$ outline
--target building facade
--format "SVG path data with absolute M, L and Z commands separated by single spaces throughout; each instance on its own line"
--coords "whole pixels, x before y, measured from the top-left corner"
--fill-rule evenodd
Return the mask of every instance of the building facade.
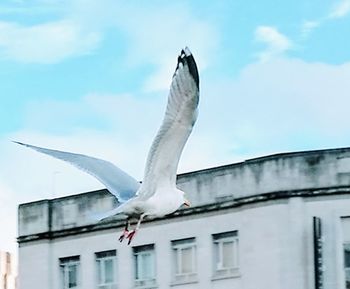
M 15 289 L 16 287 L 16 275 L 15 270 L 14 257 L 11 253 L 4 251 L 0 251 L 0 289 Z
M 145 220 L 131 245 L 117 242 L 124 226 L 124 217 L 117 216 L 96 224 L 91 223 L 88 216 L 92 213 L 111 209 L 117 202 L 106 190 L 97 191 L 66 197 L 23 204 L 19 206 L 19 289 L 132 289 L 160 288 L 199 289 L 344 289 L 350 289 L 350 148 L 280 154 L 248 160 L 244 162 L 178 175 L 178 186 L 185 191 L 193 206 L 179 211 L 165 218 Z

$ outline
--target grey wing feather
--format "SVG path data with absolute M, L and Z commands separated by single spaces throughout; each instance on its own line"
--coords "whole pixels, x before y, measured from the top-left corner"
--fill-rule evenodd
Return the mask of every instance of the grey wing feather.
M 186 48 L 181 51 L 171 85 L 168 100 L 165 116 L 162 124 L 153 142 L 147 158 L 143 181 L 139 196 L 146 199 L 153 195 L 157 187 L 162 186 L 175 187 L 176 183 L 176 174 L 179 160 L 185 144 L 191 132 L 197 117 L 197 110 L 199 99 L 199 78 L 196 63 L 189 49 Z
M 80 154 L 71 153 L 39 147 L 19 142 L 13 141 L 16 143 L 27 147 L 42 153 L 67 162 L 93 176 L 106 186 L 106 187 L 112 194 L 116 196 L 119 202 L 124 202 L 135 196 L 135 194 L 141 184 L 135 180 L 135 179 L 111 163 L 107 161 Z

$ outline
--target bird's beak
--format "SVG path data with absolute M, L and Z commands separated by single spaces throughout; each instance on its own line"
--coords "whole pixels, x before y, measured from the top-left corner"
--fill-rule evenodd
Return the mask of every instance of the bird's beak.
M 186 198 L 184 204 L 186 207 L 190 207 L 191 205 L 191 204 Z

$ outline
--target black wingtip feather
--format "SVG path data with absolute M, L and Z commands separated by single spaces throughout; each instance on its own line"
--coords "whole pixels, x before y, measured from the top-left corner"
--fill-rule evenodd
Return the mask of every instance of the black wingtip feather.
M 20 142 L 16 141 L 12 141 L 13 143 L 23 146 L 27 147 L 31 147 L 31 146 L 25 143 Z
M 178 57 L 178 61 L 175 72 L 176 72 L 178 68 L 180 63 L 181 63 L 184 65 L 187 63 L 189 70 L 189 71 L 195 82 L 199 90 L 199 78 L 198 69 L 194 58 L 192 54 L 188 48 L 187 47 L 184 49 L 182 49 L 180 54 Z

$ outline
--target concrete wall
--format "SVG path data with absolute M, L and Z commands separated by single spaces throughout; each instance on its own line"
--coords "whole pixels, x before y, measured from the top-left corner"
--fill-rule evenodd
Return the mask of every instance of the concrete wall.
M 314 289 L 313 234 L 312 219 L 315 215 L 321 217 L 325 236 L 324 249 L 324 289 L 344 289 L 343 260 L 342 244 L 344 235 L 350 235 L 349 231 L 344 232 L 341 225 L 341 218 L 350 214 L 350 197 L 344 196 L 334 199 L 323 197 L 308 199 L 298 197 L 276 202 L 270 202 L 239 208 L 234 208 L 222 211 L 218 214 L 213 212 L 196 216 L 169 219 L 143 224 L 132 246 L 155 243 L 158 288 L 172 288 L 172 268 L 171 241 L 176 239 L 196 237 L 199 282 L 179 285 L 179 288 L 188 289 L 192 288 L 205 289 L 213 288 L 222 289 L 296 289 Z M 132 247 L 116 241 L 122 229 L 118 230 L 109 230 L 60 238 L 46 242 L 24 243 L 20 248 L 20 289 L 42 288 L 49 289 L 59 289 L 61 284 L 58 262 L 59 258 L 80 255 L 82 275 L 82 289 L 95 289 L 95 273 L 94 252 L 117 249 L 119 288 L 134 288 Z M 213 274 L 213 255 L 212 234 L 238 230 L 239 238 L 240 274 L 227 279 L 212 280 Z M 40 287 L 37 286 L 40 279 Z
M 3 251 L 0 251 L 0 289 L 16 289 L 16 282 L 17 272 L 14 260 L 14 256 L 11 253 Z
M 272 192 L 342 186 L 350 186 L 350 149 L 337 149 L 276 155 L 249 160 L 242 163 L 180 175 L 178 179 L 179 187 L 188 193 L 192 202 L 198 205 L 210 203 L 229 196 L 237 198 Z
M 41 234 L 46 232 L 64 230 L 86 225 L 92 223 L 91 214 L 110 210 L 117 205 L 117 201 L 115 197 L 105 190 L 98 191 L 50 200 L 46 200 L 19 205 L 18 217 L 19 221 L 18 232 L 19 236 L 25 236 L 35 234 Z
M 42 289 L 51 288 L 52 274 L 53 269 L 52 265 L 51 250 L 51 242 L 47 240 L 34 243 L 23 245 L 19 250 L 19 264 L 18 268 L 19 272 L 19 279 L 18 284 L 20 289 L 28 289 L 33 288 Z
M 350 214 L 350 149 L 341 149 L 279 155 L 251 160 L 242 163 L 185 174 L 178 176 L 178 186 L 188 193 L 188 197 L 195 207 L 211 203 L 216 209 L 179 216 L 144 223 L 132 246 L 155 243 L 157 270 L 157 284 L 160 289 L 173 288 L 171 272 L 172 268 L 171 247 L 171 240 L 196 237 L 198 269 L 198 282 L 188 284 L 176 285 L 184 289 L 196 288 L 201 289 L 213 288 L 218 289 L 314 289 L 314 272 L 312 216 L 319 216 L 322 221 L 324 236 L 323 258 L 324 264 L 324 289 L 345 289 L 344 284 L 343 243 L 349 240 L 350 226 L 347 218 Z M 132 247 L 117 242 L 122 226 L 98 231 L 73 231 L 90 223 L 87 213 L 108 210 L 117 204 L 114 198 L 104 190 L 62 198 L 25 204 L 19 206 L 19 231 L 20 289 L 60 289 L 59 258 L 80 255 L 82 275 L 82 289 L 95 288 L 95 273 L 94 252 L 117 249 L 119 288 L 134 289 Z M 240 274 L 226 279 L 213 280 L 213 257 L 212 234 L 237 230 L 239 234 Z M 255 195 L 259 196 L 278 191 L 280 196 L 286 194 L 287 198 L 266 199 L 262 201 L 258 198 L 254 201 L 237 206 L 215 207 L 218 201 L 228 200 L 222 204 L 232 204 L 232 197 L 237 199 Z M 317 194 L 300 196 L 290 195 L 290 191 L 298 190 L 302 192 L 323 188 L 330 193 L 322 195 Z M 24 236 L 37 236 L 32 242 Z M 62 235 L 50 235 L 51 232 L 62 232 Z
M 42 233 L 50 231 L 49 224 L 50 219 L 49 214 L 50 214 L 49 209 L 49 200 L 44 200 L 42 201 L 19 205 L 18 216 L 18 230 L 19 236 Z
M 193 206 L 198 206 L 213 203 L 230 197 L 239 198 L 272 192 L 344 186 L 350 186 L 350 149 L 340 149 L 336 150 L 329 150 L 279 155 L 250 160 L 242 163 L 184 174 L 178 176 L 178 186 L 186 192 Z M 108 210 L 116 205 L 116 199 L 104 190 L 57 199 L 24 204 L 19 207 L 19 236 L 23 236 L 77 227 L 92 223 L 89 214 Z

